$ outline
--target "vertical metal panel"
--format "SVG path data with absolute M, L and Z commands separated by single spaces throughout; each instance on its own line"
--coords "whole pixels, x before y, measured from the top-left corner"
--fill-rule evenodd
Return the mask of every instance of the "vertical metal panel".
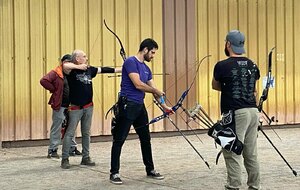
M 287 107 L 285 100 L 286 93 L 285 84 L 286 70 L 285 72 L 286 66 L 285 68 L 286 63 L 285 58 L 285 46 L 286 46 L 284 29 L 285 23 L 285 18 L 284 14 L 285 4 L 283 0 L 277 0 L 275 1 L 276 9 L 276 18 L 275 16 L 276 22 L 275 28 L 276 32 L 276 52 L 274 62 L 274 66 L 276 73 L 275 78 L 276 76 L 276 86 L 275 90 L 277 96 L 276 97 L 277 113 L 276 115 L 278 120 L 280 124 L 283 124 L 287 122 L 285 120 L 286 116 L 286 105 Z
M 150 36 L 153 36 L 153 39 L 158 43 L 159 47 L 158 51 L 156 53 L 155 57 L 152 62 L 152 72 L 158 74 L 164 73 L 165 72 L 163 68 L 164 64 L 163 59 L 163 52 L 164 48 L 163 39 L 163 26 L 162 21 L 163 23 L 162 14 L 162 1 L 160 0 L 152 0 L 150 5 L 152 10 L 150 14 L 151 16 L 151 21 L 149 21 L 149 26 L 151 22 L 151 31 Z M 165 79 L 165 77 L 169 77 L 169 74 L 168 76 L 160 75 L 154 75 L 153 78 L 158 89 L 164 90 L 163 89 L 163 82 Z M 153 108 L 151 108 L 152 111 L 149 110 L 149 117 L 150 119 L 161 114 L 160 110 L 154 107 L 154 104 L 150 104 Z M 150 127 L 151 131 L 164 131 L 164 127 L 163 123 L 158 123 L 160 124 L 155 124 Z M 153 98 L 151 95 L 151 102 Z
M 1 116 L 1 134 L 0 141 L 3 141 L 7 139 L 15 139 L 15 133 L 14 135 L 15 127 L 15 114 L 14 98 L 15 94 L 14 83 L 14 70 L 15 66 L 14 65 L 15 61 L 14 52 L 14 44 L 13 46 L 14 38 L 14 12 L 13 3 L 9 0 L 0 1 L 1 22 L 0 35 L 1 41 L 0 45 L 1 49 L 0 48 L 1 55 L 0 53 L 1 75 L 1 112 L 0 110 Z
M 176 47 L 175 49 L 176 71 L 177 69 L 175 81 L 176 79 L 176 100 L 178 100 L 181 95 L 183 91 L 187 89 L 187 69 L 186 71 L 187 64 L 186 60 L 187 56 L 186 47 L 187 49 L 187 44 L 186 38 L 187 34 L 186 27 L 186 2 L 183 0 L 176 0 L 175 3 L 175 13 L 176 17 L 175 22 L 175 28 L 176 34 L 175 32 Z M 177 124 L 183 128 L 187 127 L 186 126 L 183 120 L 179 118 L 177 114 L 176 116 L 177 116 L 176 120 Z
M 30 90 L 30 74 L 29 70 L 30 66 L 30 56 L 29 51 L 30 47 L 30 43 L 29 12 L 29 2 L 22 0 L 14 0 L 14 35 L 15 39 L 14 43 L 15 49 L 15 79 L 14 77 L 15 85 L 15 104 L 14 102 L 15 110 L 15 117 L 16 121 L 15 130 L 15 140 L 31 139 L 30 138 L 31 123 L 30 118 L 31 105 Z
M 219 59 L 218 56 L 219 44 L 224 43 L 224 38 L 219 39 L 219 28 L 218 23 L 222 21 L 218 21 L 219 17 L 216 13 L 218 9 L 218 1 L 216 0 L 211 0 L 213 1 L 208 1 L 208 18 L 207 22 L 208 34 L 208 48 L 209 54 L 213 55 L 209 58 L 209 67 L 208 71 L 209 81 L 206 82 L 209 84 L 212 78 L 213 69 L 215 64 Z M 212 119 L 217 120 L 215 119 L 219 117 L 219 100 L 218 102 L 219 97 L 219 93 L 211 89 L 211 85 L 209 85 L 209 97 L 210 97 L 209 104 L 212 110 L 209 113 Z
M 209 49 L 208 36 L 209 34 L 207 25 L 208 15 L 208 2 L 206 1 L 197 1 L 197 16 L 196 20 L 197 28 L 197 59 L 199 60 L 203 57 L 210 54 Z M 203 108 L 204 109 L 210 114 L 210 108 L 209 104 L 210 98 L 209 91 L 210 87 L 210 83 L 209 82 L 211 79 L 208 61 L 211 58 L 207 58 L 202 64 L 200 68 L 200 71 L 198 75 L 198 82 L 197 86 L 198 88 L 197 99 Z
M 102 102 L 101 106 L 104 111 L 104 114 L 116 101 L 117 94 L 116 91 L 116 87 L 111 85 L 106 85 L 113 83 L 113 80 L 104 75 L 102 76 L 101 76 L 103 88 L 101 89 L 102 91 Z M 103 43 L 106 47 L 103 51 L 103 65 L 113 65 L 113 59 L 117 52 L 115 52 L 115 48 L 112 45 L 115 39 L 115 37 L 108 31 L 104 27 L 103 33 L 102 40 L 103 38 Z M 102 1 L 102 14 L 106 21 L 109 25 L 110 27 L 114 26 L 114 18 L 116 13 L 115 10 L 115 6 L 112 2 L 106 1 Z M 104 134 L 109 134 L 110 132 L 110 128 L 106 126 L 110 126 L 110 120 L 103 120 L 103 130 Z M 112 98 L 107 98 L 110 97 Z
M 296 52 L 299 50 L 299 40 L 297 36 L 299 32 L 299 27 L 297 23 L 299 22 L 299 13 L 293 10 L 299 10 L 299 5 L 298 1 L 271 0 L 229 0 L 225 1 L 221 0 L 210 1 L 206 0 L 198 0 L 197 26 L 198 50 L 198 57 L 207 52 L 213 54 L 208 67 L 203 67 L 206 71 L 211 72 L 214 65 L 217 61 L 226 58 L 223 54 L 224 43 L 224 39 L 228 31 L 234 29 L 240 29 L 246 36 L 246 55 L 251 59 L 258 64 L 261 72 L 261 78 L 258 82 L 258 91 L 260 96 L 262 92 L 262 86 L 263 78 L 266 74 L 268 65 L 267 54 L 272 47 L 277 46 L 273 57 L 273 74 L 275 77 L 275 88 L 270 89 L 268 99 L 264 105 L 264 109 L 270 116 L 274 116 L 279 120 L 278 124 L 291 124 L 300 122 L 300 120 L 296 117 L 299 112 L 299 100 L 296 95 L 296 90 L 300 85 L 297 81 L 298 78 L 296 73 L 299 69 L 296 64 L 299 59 Z M 199 79 L 200 84 L 198 90 L 200 103 L 202 101 L 204 106 L 209 105 L 208 109 L 212 117 L 216 119 L 215 113 L 219 112 L 218 104 L 219 102 L 219 97 L 215 92 L 210 90 L 206 91 L 205 88 L 210 86 L 211 80 L 209 72 L 207 77 L 202 75 Z M 206 42 L 208 49 L 200 42 Z M 207 35 L 203 28 L 208 28 Z M 225 23 L 229 23 L 227 28 Z M 206 13 L 205 6 L 208 10 Z M 206 97 L 210 97 L 209 101 Z
M 175 10 L 175 1 L 169 0 L 165 0 L 167 1 L 163 1 L 163 26 L 164 34 L 166 34 L 163 39 L 164 41 L 164 47 L 163 51 L 164 55 L 165 72 L 169 73 L 173 77 L 171 79 L 167 77 L 164 83 L 166 88 L 164 92 L 168 94 L 168 99 L 172 102 L 176 102 L 176 95 L 175 90 L 176 92 L 175 83 L 177 81 L 174 81 L 176 74 L 177 76 L 175 63 L 176 59 L 175 57 L 176 55 L 175 50 L 176 45 L 175 34 L 176 33 L 175 28 L 175 17 L 176 19 L 174 8 Z M 172 127 L 165 122 L 165 130 L 169 131 L 173 129 L 173 127 Z
M 294 114 L 295 122 L 298 122 L 299 124 L 300 106 L 300 97 L 298 91 L 299 88 L 300 90 L 300 74 L 299 76 L 300 70 L 300 53 L 299 55 L 300 49 L 300 42 L 299 38 L 300 30 L 300 10 L 299 12 L 300 5 L 300 1 L 294 0 L 293 3 L 294 5 L 292 10 L 289 11 L 293 12 L 293 20 L 290 20 L 290 22 L 293 22 L 294 32 L 294 37 L 293 35 L 294 40 L 293 45 L 291 43 L 293 49 L 294 63 L 294 72 L 293 74 L 295 86 L 294 84 L 294 93 L 295 103 L 294 101 L 295 106 L 295 110 Z
M 109 66 L 107 65 L 113 66 L 113 63 L 108 62 L 108 63 L 103 62 L 104 57 L 103 52 L 103 46 L 106 48 L 107 44 L 103 42 L 102 34 L 103 30 L 103 19 L 107 19 L 102 17 L 102 12 L 100 11 L 102 7 L 102 1 L 96 0 L 86 2 L 88 3 L 87 7 L 88 17 L 88 35 L 86 41 L 88 41 L 88 49 L 84 50 L 87 52 L 89 60 L 89 64 L 96 66 Z M 97 76 L 93 80 L 93 92 L 94 110 L 91 130 L 91 134 L 96 135 L 105 134 L 107 133 L 103 124 L 103 119 L 102 115 L 105 114 L 102 108 L 103 100 L 103 90 L 108 89 L 103 87 L 103 78 L 108 76 Z M 112 84 L 108 86 L 113 86 Z
M 195 44 L 196 38 L 194 21 L 196 17 L 195 8 L 195 1 L 189 1 L 189 2 L 182 0 L 173 1 L 165 0 L 163 3 L 163 11 L 164 15 L 163 19 L 164 23 L 163 25 L 164 29 L 164 59 L 165 69 L 167 73 L 170 73 L 170 78 L 167 77 L 165 82 L 166 94 L 170 102 L 174 105 L 178 100 L 182 94 L 188 87 L 193 79 L 193 76 L 195 76 L 196 62 Z M 196 96 L 193 88 L 190 93 L 186 98 L 185 104 L 189 102 L 194 104 Z M 182 129 L 186 129 L 186 125 L 182 119 L 178 115 L 174 115 L 174 120 Z M 165 121 L 166 131 L 175 130 L 173 126 L 169 123 Z
M 294 77 L 296 73 L 294 72 L 295 68 L 294 69 L 295 65 L 294 55 L 293 50 L 294 52 L 294 46 L 292 45 L 287 45 L 285 49 L 285 58 L 286 76 L 285 81 L 284 81 L 286 86 L 285 88 L 286 94 L 285 99 L 286 97 L 286 122 L 287 124 L 292 123 L 295 121 L 295 91 L 296 89 L 294 88 L 295 84 Z M 285 36 L 285 40 L 287 43 L 295 41 L 294 36 L 294 25 L 293 21 L 294 21 L 293 15 L 294 13 L 293 8 L 294 6 L 293 1 L 285 1 L 286 5 L 285 4 L 286 9 L 285 14 L 285 25 L 284 30 Z
M 44 102 L 43 94 L 44 96 L 44 91 L 41 87 L 39 83 L 41 73 L 43 73 L 44 67 L 45 46 L 44 45 L 45 38 L 44 17 L 44 1 L 36 0 L 31 0 L 29 3 L 30 16 L 29 20 L 30 34 L 29 32 L 30 43 L 30 47 L 29 51 L 30 57 L 30 67 L 28 67 L 30 75 L 30 94 L 29 94 L 31 101 L 31 135 L 30 139 L 39 139 L 43 138 L 44 131 L 43 124 L 44 115 L 43 114 L 43 107 L 41 106 Z

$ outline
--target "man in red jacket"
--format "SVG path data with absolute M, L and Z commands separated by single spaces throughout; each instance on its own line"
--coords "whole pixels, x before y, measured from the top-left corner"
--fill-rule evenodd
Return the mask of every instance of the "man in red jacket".
M 62 124 L 65 118 L 64 111 L 68 108 L 69 104 L 69 89 L 66 77 L 64 76 L 63 69 L 63 65 L 65 68 L 64 69 L 69 70 L 75 69 L 86 70 L 88 65 L 76 65 L 72 63 L 64 65 L 64 63 L 71 61 L 71 55 L 67 54 L 61 58 L 61 64 L 52 70 L 43 77 L 40 81 L 41 85 L 47 90 L 49 90 L 52 94 L 48 103 L 53 110 L 52 115 L 52 124 L 50 132 L 50 144 L 48 148 L 48 158 L 59 158 L 57 153 L 58 147 L 61 142 L 60 133 Z M 77 144 L 74 136 L 70 150 L 70 155 L 81 155 L 81 152 L 76 149 Z

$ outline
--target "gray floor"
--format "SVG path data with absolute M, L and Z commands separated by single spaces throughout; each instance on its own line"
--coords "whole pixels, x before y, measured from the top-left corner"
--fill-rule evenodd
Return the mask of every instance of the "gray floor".
M 226 172 L 223 157 L 220 157 L 219 164 L 215 166 L 215 157 L 219 150 L 214 147 L 213 140 L 205 134 L 199 134 L 203 144 L 193 135 L 187 136 L 210 165 L 212 169 L 208 169 L 204 163 L 182 136 L 152 138 L 153 154 L 156 168 L 161 174 L 165 175 L 165 179 L 160 181 L 146 178 L 140 152 L 139 141 L 135 139 L 126 141 L 122 151 L 121 164 L 121 176 L 124 183 L 120 186 L 114 185 L 109 182 L 109 170 L 111 142 L 99 142 L 91 144 L 91 153 L 92 159 L 98 164 L 94 167 L 85 167 L 79 165 L 81 157 L 70 157 L 71 170 L 64 170 L 60 168 L 60 159 L 46 159 L 47 146 L 16 148 L 8 148 L 0 149 L 0 190 L 13 189 L 101 189 L 124 189 L 128 190 L 145 189 L 181 189 L 214 190 L 223 189 L 226 178 Z M 299 177 L 295 177 L 289 168 L 263 135 L 260 131 L 258 140 L 259 144 L 259 153 L 261 168 L 261 184 L 263 189 L 276 190 L 296 190 L 300 189 L 300 182 Z M 264 130 L 272 140 L 275 145 L 294 169 L 300 172 L 300 164 L 299 160 L 300 154 L 300 128 L 285 128 L 276 130 L 282 140 L 279 139 L 272 130 Z M 242 189 L 247 189 L 246 182 L 246 173 L 243 169 L 243 185 Z

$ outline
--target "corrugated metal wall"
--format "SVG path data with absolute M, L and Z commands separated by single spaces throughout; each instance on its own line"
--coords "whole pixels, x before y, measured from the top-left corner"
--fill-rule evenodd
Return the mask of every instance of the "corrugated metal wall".
M 281 124 L 288 123 L 299 123 L 300 99 L 295 92 L 300 86 L 300 80 L 297 74 L 300 70 L 298 63 L 300 59 L 300 41 L 299 37 L 300 29 L 300 13 L 296 10 L 300 9 L 300 1 L 293 0 L 117 0 L 0 0 L 0 11 L 1 19 L 0 28 L 1 110 L 0 141 L 8 141 L 34 139 L 45 139 L 49 137 L 49 130 L 51 123 L 51 109 L 47 104 L 50 94 L 40 86 L 39 81 L 42 76 L 58 65 L 60 56 L 75 49 L 82 49 L 87 52 L 91 65 L 98 66 L 121 66 L 122 60 L 119 54 L 119 45 L 113 35 L 107 31 L 103 24 L 103 19 L 120 36 L 128 56 L 137 53 L 139 42 L 146 37 L 152 37 L 157 41 L 160 47 L 153 62 L 149 63 L 154 73 L 168 72 L 168 76 L 155 76 L 155 80 L 159 88 L 163 88 L 172 104 L 176 102 L 183 91 L 187 89 L 194 77 L 196 68 L 195 61 L 200 59 L 206 55 L 211 54 L 210 58 L 202 63 L 197 83 L 192 89 L 184 104 L 187 108 L 198 102 L 207 110 L 214 120 L 219 119 L 219 93 L 211 89 L 212 68 L 217 61 L 225 58 L 223 51 L 225 35 L 230 29 L 238 29 L 244 32 L 246 36 L 246 47 L 247 55 L 258 63 L 263 77 L 266 72 L 268 51 L 275 46 L 273 72 L 275 76 L 276 84 L 275 89 L 270 89 L 269 98 L 264 107 L 270 116 L 274 115 Z M 104 114 L 115 101 L 119 88 L 120 78 L 109 78 L 105 75 L 100 75 L 93 80 L 95 109 L 92 130 L 92 135 L 103 135 L 110 134 L 110 120 L 104 120 Z M 159 115 L 160 111 L 152 105 L 152 95 L 147 95 L 146 100 L 146 105 L 149 112 L 149 118 Z M 160 122 L 150 127 L 152 131 L 175 130 L 168 122 Z M 184 121 L 178 116 L 173 116 L 181 129 L 186 129 Z M 258 86 L 260 95 L 262 91 L 262 79 Z
M 163 0 L 163 12 L 164 52 L 163 50 L 164 58 L 164 67 L 166 72 L 170 74 L 170 76 L 166 76 L 164 83 L 166 96 L 173 106 L 178 101 L 183 92 L 189 88 L 192 83 L 193 79 L 196 75 L 195 71 L 197 66 L 196 61 L 196 1 L 192 0 Z M 197 102 L 196 97 L 196 84 L 194 84 L 183 102 L 183 107 L 190 108 Z M 185 122 L 186 118 L 186 114 L 182 113 L 182 109 L 179 109 L 177 114 L 170 116 L 177 124 L 180 129 L 189 129 Z M 177 130 L 167 119 L 164 121 L 165 130 L 170 131 Z M 191 127 L 195 128 L 198 127 L 194 122 L 190 122 Z
M 103 19 L 105 19 L 110 28 L 116 32 L 122 40 L 128 56 L 136 54 L 141 40 L 148 37 L 154 38 L 158 43 L 160 47 L 153 62 L 149 63 L 154 73 L 162 73 L 162 2 L 158 0 L 145 1 L 141 0 L 35 0 L 0 0 L 1 28 L 0 36 L 1 40 L 1 112 L 0 141 L 8 141 L 32 139 L 45 139 L 49 137 L 49 130 L 51 123 L 51 108 L 47 104 L 50 94 L 43 89 L 39 83 L 41 77 L 59 64 L 59 59 L 63 54 L 68 53 L 75 49 L 81 49 L 87 52 L 90 64 L 94 66 L 122 66 L 122 60 L 119 54 L 119 45 L 115 38 L 104 26 Z M 119 90 L 120 78 L 110 78 L 106 75 L 99 75 L 93 80 L 94 90 L 94 101 L 95 105 L 92 130 L 93 135 L 103 135 L 110 134 L 110 120 L 104 120 L 104 114 L 114 103 Z M 146 101 L 151 118 L 160 113 L 152 104 L 150 95 Z M 160 89 L 163 85 L 161 76 L 155 76 L 155 81 Z
M 211 89 L 211 82 L 214 64 L 219 60 L 225 58 L 224 51 L 224 40 L 228 31 L 232 29 L 238 29 L 245 33 L 246 37 L 246 55 L 257 63 L 261 71 L 261 78 L 258 84 L 259 96 L 262 92 L 262 77 L 267 75 L 267 56 L 270 49 L 275 46 L 276 48 L 273 58 L 273 68 L 272 72 L 275 77 L 275 88 L 270 89 L 268 99 L 264 105 L 264 109 L 270 116 L 274 116 L 278 120 L 278 124 L 292 124 L 300 122 L 299 114 L 300 112 L 300 98 L 297 94 L 297 91 L 300 87 L 300 81 L 299 76 L 300 68 L 299 64 L 300 58 L 300 40 L 299 36 L 300 32 L 300 12 L 298 11 L 300 7 L 300 1 L 296 0 L 197 0 L 197 45 L 198 49 L 197 54 L 198 59 L 208 54 L 212 55 L 207 63 L 201 66 L 201 72 L 199 75 L 199 83 L 198 98 L 203 106 L 215 120 L 219 117 L 219 93 Z

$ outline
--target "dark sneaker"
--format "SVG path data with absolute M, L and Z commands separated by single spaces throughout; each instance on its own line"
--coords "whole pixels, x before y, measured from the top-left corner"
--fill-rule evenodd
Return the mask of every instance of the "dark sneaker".
M 76 148 L 75 147 L 74 151 L 70 151 L 69 154 L 71 156 L 82 155 L 82 153 Z
M 76 147 L 74 152 L 75 154 L 76 155 L 82 155 L 82 154 Z
M 225 185 L 225 189 L 228 190 L 239 190 L 239 188 L 234 188 L 227 185 Z
M 52 150 L 48 151 L 47 159 L 48 158 L 55 158 L 59 159 L 60 158 L 58 154 L 57 155 L 57 150 Z
M 69 169 L 70 167 L 69 160 L 67 157 L 66 159 L 62 159 L 61 164 L 61 168 L 65 169 Z
M 150 171 L 148 174 L 147 172 L 147 177 L 149 177 L 155 179 L 161 180 L 164 179 L 164 176 L 154 170 Z
M 118 173 L 114 174 L 110 174 L 110 182 L 114 184 L 121 185 L 123 183 L 120 177 L 120 174 Z
M 83 158 L 81 162 L 81 165 L 94 166 L 96 165 L 95 162 L 91 161 L 90 157 L 86 157 L 88 158 Z

